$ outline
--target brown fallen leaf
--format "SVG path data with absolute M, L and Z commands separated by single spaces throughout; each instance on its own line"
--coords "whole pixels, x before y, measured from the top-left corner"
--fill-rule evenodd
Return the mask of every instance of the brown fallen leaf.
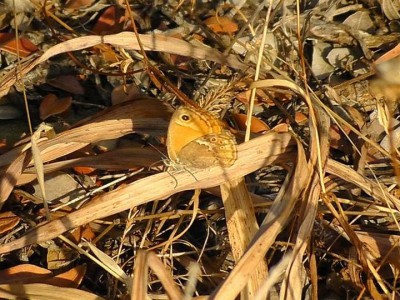
M 58 287 L 53 285 L 34 283 L 36 284 L 8 284 L 0 285 L 0 297 L 8 299 L 73 299 L 96 300 L 105 299 L 99 296 L 82 290 L 70 288 Z
M 85 92 L 82 86 L 76 77 L 77 76 L 71 75 L 61 75 L 46 81 L 47 83 L 48 84 L 52 86 L 76 95 L 83 95 Z
M 210 29 L 216 33 L 233 33 L 237 31 L 238 31 L 238 27 L 237 23 L 226 17 L 220 16 L 222 17 L 212 16 L 204 21 L 204 24 L 208 26 Z
M 272 132 L 238 146 L 238 159 L 232 167 L 223 169 L 218 166 L 203 170 L 198 170 L 191 172 L 178 172 L 173 174 L 173 177 L 166 172 L 147 177 L 108 193 L 99 196 L 87 205 L 76 211 L 64 217 L 49 222 L 30 231 L 23 237 L 4 245 L 0 245 L 0 253 L 6 252 L 20 248 L 28 244 L 37 243 L 54 238 L 68 230 L 87 223 L 93 220 L 102 218 L 128 209 L 135 206 L 146 203 L 155 199 L 163 199 L 172 194 L 180 191 L 201 188 L 205 188 L 218 185 L 225 181 L 243 176 L 252 172 L 263 166 L 281 161 L 287 161 L 296 145 L 290 134 L 279 134 Z M 266 144 L 273 145 L 273 147 L 265 147 Z M 136 197 L 131 197 L 133 193 Z M 149 189 L 150 184 L 153 188 Z
M 42 281 L 43 279 L 51 277 L 53 275 L 52 271 L 30 264 L 22 264 L 6 269 L 0 271 L 0 284 L 15 283 L 33 283 Z
M 123 30 L 124 16 L 124 11 L 120 8 L 116 6 L 110 6 L 105 10 L 103 11 L 101 15 L 92 29 L 92 32 L 96 34 L 111 34 L 120 32 Z
M 95 1 L 93 0 L 68 0 L 65 5 L 65 8 L 71 10 L 76 10 L 84 8 L 89 6 Z
M 270 128 L 266 123 L 259 119 L 255 117 L 252 117 L 251 122 L 251 127 L 250 129 L 252 133 L 259 133 L 264 132 L 270 130 Z M 233 114 L 233 117 L 240 130 L 246 130 L 246 127 L 247 115 L 243 114 Z
M 43 99 L 40 105 L 40 118 L 43 120 L 47 119 L 48 117 L 63 113 L 64 112 L 69 109 L 72 103 L 72 97 L 68 97 L 60 98 L 53 94 L 47 94 Z
M 17 54 L 17 42 L 13 33 L 0 33 L 0 49 L 4 51 L 8 52 L 12 54 Z M 37 51 L 39 49 L 32 42 L 25 38 L 20 38 L 18 42 L 18 46 L 19 54 L 20 57 L 26 57 Z
M 1 234 L 8 231 L 12 229 L 19 223 L 20 219 L 20 218 L 10 211 L 8 211 L 0 213 L 0 234 Z

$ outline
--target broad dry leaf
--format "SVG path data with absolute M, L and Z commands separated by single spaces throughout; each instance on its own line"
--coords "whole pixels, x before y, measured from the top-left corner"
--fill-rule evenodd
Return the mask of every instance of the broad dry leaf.
M 99 35 L 103 34 L 111 34 L 120 32 L 123 30 L 124 16 L 124 11 L 118 6 L 113 5 L 102 11 L 100 16 L 93 28 L 92 27 L 92 32 Z
M 122 148 L 103 153 L 95 156 L 89 156 L 61 161 L 47 164 L 44 167 L 44 172 L 45 174 L 68 168 L 74 168 L 79 173 L 77 168 L 89 168 L 89 170 L 93 168 L 108 170 L 124 170 L 139 167 L 149 167 L 158 162 L 162 164 L 162 159 L 166 157 L 166 153 L 162 154 L 165 149 L 159 149 L 158 151 L 152 148 Z M 18 179 L 17 185 L 22 185 L 32 181 L 36 178 L 32 172 L 33 168 L 28 168 Z M 78 166 L 87 166 L 85 167 L 76 167 Z
M 30 264 L 21 264 L 16 266 L 2 270 L 0 272 L 0 284 L 13 283 L 25 283 L 23 284 L 42 282 L 46 278 L 53 276 L 52 271 Z
M 68 247 L 64 247 L 58 246 L 54 243 L 52 243 L 47 250 L 46 257 L 47 267 L 51 270 L 57 270 L 63 268 L 72 264 L 76 259 L 78 255 L 76 251 Z
M 89 119 L 90 123 L 85 123 L 88 119 L 78 123 L 77 127 L 61 133 L 51 140 L 47 140 L 39 143 L 41 161 L 45 162 L 59 158 L 82 148 L 92 143 L 102 140 L 114 139 L 133 132 L 142 132 L 158 136 L 164 135 L 168 126 L 170 115 L 169 109 L 157 100 L 148 98 L 130 102 L 124 103 L 103 111 Z M 0 203 L 5 201 L 11 192 L 13 187 L 26 165 L 25 155 L 27 155 L 26 149 L 30 148 L 26 145 L 21 145 L 0 156 L 0 166 L 12 163 L 5 171 L 0 179 Z
M 253 133 L 261 133 L 270 130 L 270 127 L 263 121 L 258 118 L 254 117 L 252 117 L 250 131 Z M 232 114 L 233 117 L 240 130 L 246 130 L 246 126 L 247 116 L 246 114 Z
M 266 253 L 269 249 L 290 218 L 292 211 L 309 179 L 309 174 L 310 170 L 308 166 L 303 148 L 302 148 L 298 142 L 297 155 L 286 156 L 286 163 L 290 160 L 294 163 L 294 167 L 288 175 L 280 191 L 257 234 L 252 240 L 251 245 L 220 287 L 212 295 L 213 299 L 234 299 L 245 286 L 249 278 L 256 268 L 259 262 L 264 258 Z M 257 138 L 244 144 L 248 144 L 260 138 Z
M 74 10 L 77 9 L 81 9 L 89 6 L 96 0 L 68 0 L 65 5 L 65 8 L 68 9 Z
M 47 94 L 43 99 L 40 105 L 40 116 L 41 120 L 44 120 L 51 116 L 57 115 L 62 113 L 69 109 L 72 103 L 72 97 L 68 97 L 60 98 L 53 94 Z
M 247 65 L 239 61 L 235 55 L 225 55 L 214 49 L 201 45 L 193 45 L 185 41 L 171 37 L 149 34 L 147 35 L 138 35 L 145 51 L 157 51 L 177 54 L 178 55 L 188 56 L 197 59 L 204 59 L 227 65 L 233 68 L 244 70 L 248 69 Z M 105 43 L 111 45 L 129 50 L 141 50 L 135 34 L 132 32 L 122 32 L 114 35 L 98 36 L 86 36 L 72 39 L 58 44 L 52 47 L 38 57 L 33 57 L 21 64 L 19 78 L 30 71 L 37 65 L 45 61 L 58 54 L 85 49 L 91 47 Z M 6 95 L 9 89 L 16 81 L 16 77 L 15 70 L 11 70 L 3 76 L 0 82 L 0 96 Z
M 52 285 L 44 284 L 4 284 L 0 286 L 0 297 L 8 299 L 42 299 L 62 300 L 69 299 L 92 300 L 100 300 L 105 299 L 94 294 L 81 290 L 70 288 L 57 287 Z
M 400 270 L 400 259 L 399 255 L 400 245 L 400 238 L 398 235 L 394 235 L 382 233 L 367 232 L 361 231 L 357 231 L 356 233 L 358 237 L 364 244 L 369 251 L 372 256 L 373 260 L 378 261 L 384 258 L 385 260 L 385 264 L 389 263 L 394 265 L 399 272 Z
M 87 245 L 90 249 L 95 255 L 106 267 L 106 269 L 111 270 L 115 277 L 126 284 L 130 283 L 129 282 L 129 277 L 124 271 L 117 263 L 117 262 L 90 242 L 86 242 L 85 245 Z
M 20 217 L 19 217 L 12 212 L 10 211 L 6 211 L 1 213 L 0 214 L 0 234 L 2 234 L 12 229 L 19 223 L 20 219 Z M 1 279 L 1 275 L 0 277 Z
M 0 33 L 0 49 L 2 50 L 16 55 L 17 53 L 17 41 L 14 34 L 12 33 Z M 37 51 L 39 49 L 34 44 L 27 39 L 23 38 L 20 38 L 18 44 L 19 56 L 24 58 L 27 57 Z
M 204 24 L 208 26 L 210 29 L 216 33 L 233 33 L 239 30 L 237 23 L 226 17 L 222 16 L 220 17 L 216 16 L 212 16 L 204 21 Z
M 173 178 L 169 173 L 162 173 L 141 179 L 121 188 L 99 196 L 90 203 L 82 208 L 64 217 L 52 221 L 31 231 L 21 238 L 4 245 L 0 245 L 0 253 L 6 252 L 20 248 L 26 245 L 51 239 L 56 237 L 66 231 L 94 220 L 103 218 L 105 217 L 157 199 L 163 199 L 172 194 L 185 190 L 210 187 L 218 185 L 228 180 L 244 176 L 266 165 L 288 159 L 284 153 L 290 152 L 295 146 L 290 134 L 283 134 L 269 133 L 265 135 L 238 146 L 238 159 L 232 167 L 223 169 L 217 166 L 212 168 L 190 172 L 178 172 L 173 174 Z M 271 147 L 265 147 L 266 144 Z M 151 189 L 147 188 L 152 185 Z
M 75 95 L 84 95 L 85 91 L 84 89 L 78 80 L 76 76 L 72 75 L 61 75 L 54 78 L 47 80 L 46 79 L 46 83 L 52 86 Z

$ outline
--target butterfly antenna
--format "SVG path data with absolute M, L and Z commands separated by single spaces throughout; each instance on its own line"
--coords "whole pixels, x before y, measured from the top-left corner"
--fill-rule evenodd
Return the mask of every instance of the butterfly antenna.
M 187 171 L 198 183 L 198 180 L 195 176 L 190 170 L 185 167 L 184 166 L 184 170 Z
M 168 167 L 166 171 L 174 180 L 175 181 L 175 185 L 174 188 L 176 188 L 178 184 L 178 182 L 175 176 L 173 176 L 172 172 L 171 174 Z
M 160 160 L 153 163 L 149 166 L 149 169 L 158 163 L 161 162 L 163 163 L 163 165 L 168 167 L 168 163 L 167 165 L 166 161 L 169 161 L 169 158 L 162 152 L 156 147 L 152 144 L 148 142 L 146 144 L 148 145 L 158 152 L 163 158 Z

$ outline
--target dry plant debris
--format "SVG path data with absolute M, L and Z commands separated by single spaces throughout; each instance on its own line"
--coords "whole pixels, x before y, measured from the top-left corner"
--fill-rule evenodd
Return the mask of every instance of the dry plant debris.
M 400 299 L 398 279 L 400 267 L 399 131 L 400 65 L 400 2 L 396 0 L 381 1 L 321 0 L 312 2 L 286 1 L 215 1 L 5 0 L 0 6 L 0 52 L 1 56 L 0 99 L 0 298 L 95 299 L 195 298 L 204 299 L 302 299 Z M 201 107 L 222 118 L 238 141 L 238 158 L 231 167 L 182 170 L 166 169 L 166 135 L 171 114 L 178 105 Z

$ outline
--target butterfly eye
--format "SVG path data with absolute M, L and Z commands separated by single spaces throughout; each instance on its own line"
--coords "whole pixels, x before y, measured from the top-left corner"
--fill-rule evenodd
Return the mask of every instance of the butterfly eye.
M 187 115 L 182 115 L 181 118 L 183 121 L 187 121 L 191 118 Z

